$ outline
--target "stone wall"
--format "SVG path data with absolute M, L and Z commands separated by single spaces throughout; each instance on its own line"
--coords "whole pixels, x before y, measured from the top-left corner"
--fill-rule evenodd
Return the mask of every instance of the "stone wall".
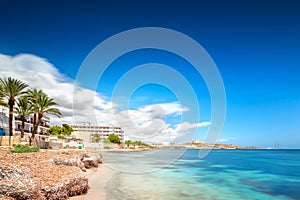
M 10 138 L 9 136 L 0 136 L 0 146 L 9 146 L 9 142 Z M 20 137 L 18 136 L 11 136 L 11 146 L 15 144 L 19 144 L 21 141 Z

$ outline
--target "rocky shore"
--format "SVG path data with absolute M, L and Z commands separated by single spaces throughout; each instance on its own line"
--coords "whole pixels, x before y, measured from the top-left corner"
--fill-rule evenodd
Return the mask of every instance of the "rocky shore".
M 0 150 L 0 199 L 16 199 L 20 200 L 31 199 L 43 200 L 44 199 L 57 200 L 68 199 L 69 197 L 87 193 L 89 187 L 86 169 L 97 167 L 100 162 L 101 164 L 101 156 L 98 154 L 92 154 L 82 150 L 72 150 L 50 151 L 34 153 L 12 153 L 8 150 Z

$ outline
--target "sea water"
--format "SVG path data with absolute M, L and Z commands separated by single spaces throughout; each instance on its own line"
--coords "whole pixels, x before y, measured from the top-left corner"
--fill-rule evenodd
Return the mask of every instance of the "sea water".
M 216 200 L 255 199 L 259 200 L 266 199 L 278 199 L 282 200 L 295 199 L 300 200 L 300 150 L 212 150 L 208 155 L 203 158 L 199 158 L 199 150 L 174 150 L 162 150 L 155 153 L 147 152 L 103 152 L 103 160 L 106 166 L 115 169 L 115 173 L 109 181 L 106 187 L 107 199 L 115 200 L 122 199 L 167 199 L 203 199 Z

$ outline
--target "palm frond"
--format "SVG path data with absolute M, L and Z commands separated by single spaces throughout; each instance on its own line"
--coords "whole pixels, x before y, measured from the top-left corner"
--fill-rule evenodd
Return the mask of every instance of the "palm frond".
M 18 99 L 17 103 L 17 107 L 15 109 L 16 113 L 21 117 L 24 117 L 25 118 L 29 116 L 29 115 L 34 113 L 33 105 L 31 104 L 27 97 L 22 97 Z
M 0 78 L 1 92 L 1 96 L 9 100 L 14 100 L 18 97 L 23 95 L 27 92 L 25 90 L 28 86 L 27 84 L 17 79 L 16 79 L 9 77 L 3 77 L 5 78 Z
M 47 109 L 46 108 L 45 113 L 54 115 L 58 117 L 61 117 L 61 111 L 60 113 L 59 109 L 55 108 L 48 108 L 50 109 Z
M 59 109 L 52 107 L 57 105 L 57 103 L 51 98 L 41 90 L 36 89 L 32 89 L 27 92 L 27 96 L 33 107 L 34 113 L 38 113 L 44 115 L 42 114 L 46 113 L 58 116 L 59 118 L 61 115 Z

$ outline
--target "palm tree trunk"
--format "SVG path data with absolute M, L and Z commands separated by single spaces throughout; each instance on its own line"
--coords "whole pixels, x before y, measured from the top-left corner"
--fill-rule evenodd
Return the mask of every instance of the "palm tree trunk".
M 37 118 L 37 113 L 34 114 L 33 126 L 32 139 L 34 139 L 36 134 L 37 134 L 37 132 L 39 124 L 39 120 Z
M 36 126 L 36 114 L 37 116 L 36 112 L 34 115 L 33 124 L 33 129 L 32 136 L 34 139 L 36 132 L 35 128 Z
M 32 135 L 30 139 L 30 147 L 32 144 L 32 140 L 34 143 L 35 139 L 34 141 L 35 135 L 37 132 L 37 127 L 38 129 L 37 124 L 38 126 L 36 116 L 38 114 L 34 113 L 33 126 Z
M 24 131 L 25 123 L 25 119 L 26 118 L 22 117 L 22 121 L 21 132 L 21 138 L 25 137 L 24 136 Z
M 35 134 L 37 134 L 38 124 L 39 123 L 37 119 L 36 124 L 35 122 L 33 126 L 32 139 L 36 138 L 35 137 Z
M 37 118 L 36 119 L 36 123 L 34 129 L 35 134 L 37 134 L 37 131 L 41 120 L 43 116 L 44 115 L 39 113 Z M 34 143 L 36 141 L 34 135 L 33 137 Z M 40 144 L 35 143 L 34 145 L 38 146 Z
M 35 124 L 34 124 L 32 136 L 32 140 L 34 145 L 37 145 L 35 141 L 36 141 L 35 138 L 35 134 L 37 134 L 38 125 L 39 121 L 37 119 Z
M 13 100 L 9 100 L 9 146 L 11 146 L 11 136 L 13 136 L 13 112 L 14 102 Z
M 38 115 L 37 122 L 37 126 L 36 128 L 37 130 L 40 123 L 43 116 L 42 112 L 41 114 L 40 112 Z

